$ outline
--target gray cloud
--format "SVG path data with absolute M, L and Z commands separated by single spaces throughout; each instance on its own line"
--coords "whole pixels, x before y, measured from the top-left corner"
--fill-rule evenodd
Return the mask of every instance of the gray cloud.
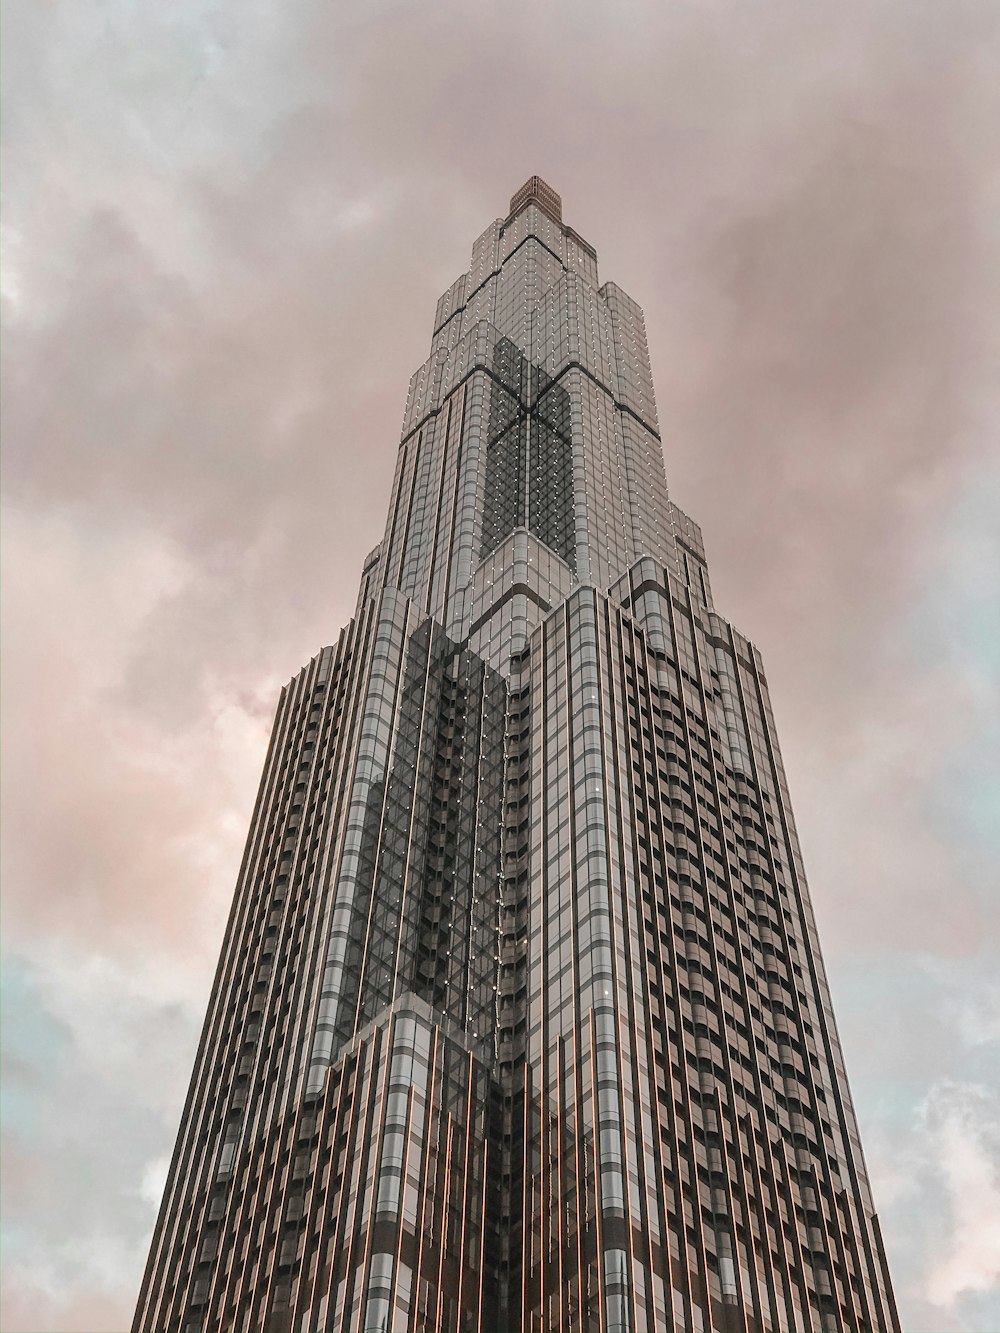
M 350 616 L 362 556 L 381 535 L 408 376 L 425 354 L 434 300 L 467 263 L 469 244 L 528 173 L 540 170 L 563 194 L 567 219 L 599 247 L 602 267 L 646 307 L 672 493 L 704 526 L 719 604 L 765 651 L 833 979 L 859 1101 L 883 1179 L 892 1174 L 891 1126 L 916 1136 L 943 1079 L 971 1098 L 980 1056 L 959 1041 L 961 1005 L 946 1009 L 939 1041 L 924 1047 L 929 955 L 949 966 L 974 952 L 996 915 L 987 861 L 942 814 L 945 788 L 983 764 L 990 707 L 980 641 L 958 639 L 943 607 L 954 603 L 955 513 L 968 533 L 987 531 L 987 512 L 968 509 L 995 449 L 998 248 L 988 198 L 996 154 L 999 13 L 980 3 L 652 6 L 533 6 L 383 5 L 354 20 L 330 5 L 176 5 L 168 18 L 129 6 L 15 5 L 7 22 L 6 468 L 8 949 L 33 976 L 35 1002 L 56 1023 L 79 998 L 66 976 L 91 977 L 80 1024 L 107 1022 L 108 997 L 128 997 L 136 1018 L 113 1056 L 70 1026 L 64 1072 L 18 1067 L 45 1112 L 17 1141 L 17 1266 L 5 1328 L 125 1326 L 152 1211 L 141 1181 L 169 1148 L 278 686 Z M 997 1292 L 920 1284 L 926 1246 L 964 1244 L 960 1222 L 930 1238 L 911 1217 L 950 1198 L 947 1172 L 923 1171 L 914 1196 L 887 1187 L 886 1234 L 905 1274 L 909 1329 L 946 1317 L 985 1330 Z M 893 1023 L 874 1030 L 854 969 L 878 957 L 900 977 Z M 145 1095 L 125 1075 L 154 1035 L 173 1051 Z M 73 1256 L 65 1247 L 89 1225 L 107 1247 Z M 112 1123 L 121 1149 L 115 1166 L 103 1129 Z M 66 1080 L 79 1090 L 66 1129 Z

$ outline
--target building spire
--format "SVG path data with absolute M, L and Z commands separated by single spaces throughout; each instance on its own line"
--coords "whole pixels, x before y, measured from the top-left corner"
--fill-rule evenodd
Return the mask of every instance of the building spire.
M 508 221 L 529 203 L 534 203 L 560 224 L 562 224 L 562 201 L 560 195 L 538 175 L 532 175 L 515 193 L 511 198 L 509 208 Z

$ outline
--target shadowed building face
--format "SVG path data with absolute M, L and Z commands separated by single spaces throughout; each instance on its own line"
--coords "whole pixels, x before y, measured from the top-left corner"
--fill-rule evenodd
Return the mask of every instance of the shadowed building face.
M 355 619 L 284 690 L 134 1327 L 137 1333 L 522 1330 L 609 1333 L 898 1329 L 828 994 L 759 652 L 714 610 L 699 528 L 668 500 L 642 311 L 614 283 L 599 284 L 596 251 L 563 221 L 559 195 L 533 176 L 474 245 L 471 266 L 438 302 L 430 355 L 411 380 L 385 537 L 365 563 Z

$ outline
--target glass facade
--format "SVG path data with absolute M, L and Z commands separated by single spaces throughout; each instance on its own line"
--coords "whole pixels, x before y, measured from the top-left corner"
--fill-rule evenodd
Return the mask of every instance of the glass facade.
M 283 691 L 178 1140 L 135 1318 L 134 1333 L 714 1333 L 890 1333 L 898 1324 L 835 1026 L 759 652 L 714 610 L 700 529 L 668 499 L 642 312 L 617 286 L 599 283 L 595 250 L 562 221 L 559 195 L 533 176 L 475 244 L 470 268 L 438 302 L 430 355 L 411 380 L 385 536 L 365 562 L 355 619 Z

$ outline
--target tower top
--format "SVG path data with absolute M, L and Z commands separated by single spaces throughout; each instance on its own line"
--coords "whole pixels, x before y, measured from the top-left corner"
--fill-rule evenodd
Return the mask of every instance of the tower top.
M 535 203 L 561 225 L 562 221 L 562 198 L 538 175 L 532 175 L 511 198 L 508 220 L 530 203 Z

